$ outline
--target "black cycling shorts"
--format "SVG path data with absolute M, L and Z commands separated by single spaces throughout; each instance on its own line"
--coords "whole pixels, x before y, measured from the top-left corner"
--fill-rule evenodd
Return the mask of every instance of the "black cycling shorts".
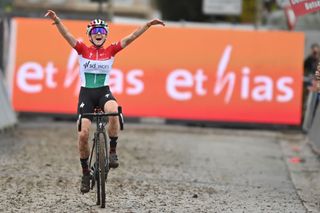
M 78 102 L 78 116 L 80 112 L 80 107 L 82 108 L 81 112 L 84 113 L 93 113 L 94 109 L 98 107 L 104 110 L 104 107 L 105 103 L 111 100 L 115 100 L 116 101 L 115 97 L 113 96 L 109 88 L 109 86 L 103 86 L 105 87 L 93 88 L 89 88 L 81 87 Z M 87 118 L 91 120 L 92 122 L 92 116 L 82 116 L 83 118 Z

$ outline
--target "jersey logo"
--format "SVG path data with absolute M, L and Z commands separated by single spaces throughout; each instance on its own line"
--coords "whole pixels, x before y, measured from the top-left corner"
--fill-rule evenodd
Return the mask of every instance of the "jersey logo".
M 109 98 L 110 94 L 106 94 L 105 97 Z
M 80 108 L 83 108 L 85 104 L 83 102 L 80 104 Z

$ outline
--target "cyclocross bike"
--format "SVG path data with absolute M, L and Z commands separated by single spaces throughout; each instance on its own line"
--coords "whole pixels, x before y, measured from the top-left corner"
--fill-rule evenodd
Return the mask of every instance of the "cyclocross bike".
M 91 168 L 91 176 L 92 174 L 91 183 L 91 191 L 94 187 L 95 184 L 97 188 L 97 205 L 101 205 L 101 208 L 105 208 L 106 198 L 106 187 L 107 177 L 110 169 L 109 166 L 109 156 L 107 138 L 106 130 L 105 126 L 107 125 L 108 121 L 108 117 L 113 116 L 118 116 L 120 126 L 120 130 L 123 130 L 123 125 L 124 121 L 123 118 L 122 109 L 119 105 L 117 113 L 105 113 L 100 109 L 95 109 L 94 113 L 81 113 L 81 108 L 80 110 L 78 127 L 78 131 L 81 132 L 81 120 L 82 116 L 92 116 L 96 122 L 96 129 L 94 133 L 93 142 L 89 159 L 89 168 Z M 95 161 L 92 165 L 92 158 L 95 157 Z

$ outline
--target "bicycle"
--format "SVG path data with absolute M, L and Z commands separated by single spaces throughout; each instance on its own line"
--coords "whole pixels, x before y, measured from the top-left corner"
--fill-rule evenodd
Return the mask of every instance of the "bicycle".
M 101 208 L 105 208 L 106 196 L 105 190 L 106 186 L 105 185 L 107 181 L 107 177 L 110 169 L 109 166 L 107 135 L 105 130 L 105 126 L 107 125 L 109 116 L 118 116 L 120 126 L 120 130 L 123 130 L 123 123 L 124 123 L 122 111 L 122 107 L 119 105 L 117 113 L 105 113 L 100 109 L 95 109 L 94 113 L 82 113 L 80 108 L 79 120 L 78 127 L 78 131 L 81 132 L 81 120 L 82 116 L 93 116 L 94 120 L 96 120 L 96 129 L 94 133 L 93 142 L 89 159 L 89 168 L 91 168 L 91 190 L 93 190 L 96 181 L 97 191 L 97 205 L 101 205 Z M 92 166 L 91 164 L 94 153 L 95 150 L 95 161 Z

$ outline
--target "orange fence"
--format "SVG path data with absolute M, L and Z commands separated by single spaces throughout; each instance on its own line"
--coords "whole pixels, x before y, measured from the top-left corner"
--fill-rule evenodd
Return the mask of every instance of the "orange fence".
M 156 117 L 175 119 L 282 124 L 300 124 L 301 113 L 302 77 L 304 42 L 304 37 L 302 33 L 285 32 L 263 32 L 172 27 L 153 27 L 128 47 L 117 54 L 110 79 L 110 87 L 127 116 Z M 79 89 L 78 61 L 76 51 L 69 46 L 49 20 L 36 19 L 14 18 L 12 26 L 12 37 L 16 43 L 12 59 L 15 67 L 10 70 L 11 74 L 12 103 L 15 111 L 30 112 L 61 113 L 71 114 L 76 113 L 77 100 Z M 107 45 L 119 40 L 133 31 L 137 26 L 117 24 L 111 24 Z M 65 20 L 64 23 L 77 39 L 81 39 L 89 45 L 88 39 L 85 34 L 87 22 Z

